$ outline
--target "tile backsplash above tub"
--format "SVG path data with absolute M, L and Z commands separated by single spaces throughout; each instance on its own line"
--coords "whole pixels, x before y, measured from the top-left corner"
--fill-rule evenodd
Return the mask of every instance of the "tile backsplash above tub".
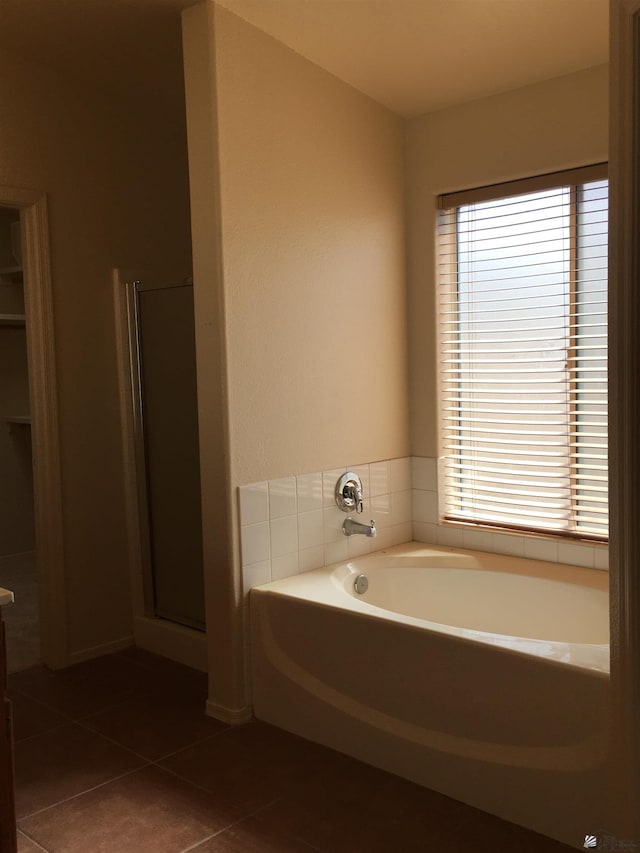
M 347 466 L 241 486 L 239 490 L 241 549 L 244 595 L 253 586 L 289 576 L 411 540 L 413 532 L 412 503 L 412 466 L 410 457 Z M 358 535 L 347 537 L 342 533 L 342 525 L 347 515 L 335 505 L 335 487 L 339 478 L 345 471 L 355 471 L 363 481 L 364 511 L 358 518 L 365 522 L 375 518 L 378 535 L 373 539 Z
M 510 534 L 440 523 L 438 499 L 438 467 L 436 458 L 404 457 L 281 478 L 239 487 L 241 549 L 244 596 L 254 586 L 334 563 L 411 540 L 433 544 L 465 548 L 601 569 L 608 568 L 608 549 L 604 546 L 577 543 L 549 537 Z M 335 485 L 340 476 L 348 470 L 358 474 L 363 482 L 364 512 L 358 519 L 365 522 L 375 519 L 378 535 L 372 539 L 360 535 L 345 537 L 341 528 L 346 516 L 335 504 Z

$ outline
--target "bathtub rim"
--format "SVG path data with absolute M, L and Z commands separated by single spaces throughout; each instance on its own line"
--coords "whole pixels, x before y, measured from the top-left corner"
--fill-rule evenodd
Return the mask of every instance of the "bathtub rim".
M 409 542 L 253 587 L 249 595 L 249 609 L 255 596 L 275 596 L 295 599 L 325 608 L 350 612 L 361 618 L 381 620 L 413 630 L 438 634 L 463 643 L 481 643 L 501 653 L 519 656 L 523 654 L 556 666 L 575 668 L 608 679 L 610 666 L 610 644 L 573 643 L 517 637 L 447 625 L 389 610 L 350 595 L 344 588 L 345 580 L 367 570 L 367 566 L 390 558 L 417 555 L 430 558 L 446 557 L 467 562 L 463 568 L 473 571 L 496 571 L 576 584 L 608 593 L 608 573 L 597 570 L 451 547 Z

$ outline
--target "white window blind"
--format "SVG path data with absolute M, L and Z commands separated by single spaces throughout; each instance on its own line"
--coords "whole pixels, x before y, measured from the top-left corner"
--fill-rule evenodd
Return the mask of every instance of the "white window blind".
M 567 173 L 441 197 L 438 251 L 441 391 L 441 432 L 445 465 L 441 499 L 446 519 L 592 539 L 607 539 L 607 244 L 608 190 L 605 165 Z

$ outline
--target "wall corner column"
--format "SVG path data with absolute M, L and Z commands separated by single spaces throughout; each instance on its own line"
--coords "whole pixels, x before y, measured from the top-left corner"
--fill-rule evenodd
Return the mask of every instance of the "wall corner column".
M 197 374 L 205 589 L 209 674 L 208 713 L 231 723 L 243 722 L 250 716 L 244 680 L 242 606 L 237 538 L 235 534 L 235 502 L 231 490 L 229 413 L 225 306 L 218 140 L 215 39 L 215 3 L 206 0 L 183 11 L 182 19 L 191 213 Z

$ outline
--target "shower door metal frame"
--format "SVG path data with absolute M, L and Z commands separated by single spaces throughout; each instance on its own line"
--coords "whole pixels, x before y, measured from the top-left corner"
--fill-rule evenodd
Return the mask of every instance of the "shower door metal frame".
M 131 402 L 131 413 L 133 429 L 133 441 L 135 476 L 135 486 L 137 501 L 137 520 L 140 549 L 140 555 L 142 590 L 142 604 L 144 615 L 155 619 L 155 607 L 151 553 L 150 524 L 146 455 L 145 450 L 140 351 L 139 311 L 137 295 L 138 287 L 143 286 L 140 280 L 135 279 L 124 283 L 125 290 L 130 374 Z
M 137 444 L 143 436 L 139 410 L 134 402 L 134 391 L 139 394 L 139 366 L 131 324 L 135 319 L 135 292 L 131 292 L 135 281 L 158 280 L 158 272 L 145 268 L 112 268 L 112 278 L 115 320 L 115 339 L 118 379 L 124 490 L 124 503 L 129 571 L 131 585 L 133 628 L 132 639 L 137 646 L 204 672 L 208 672 L 208 650 L 206 633 L 156 616 L 153 601 L 153 582 L 148 544 L 149 531 L 146 492 L 140 494 L 137 461 Z

